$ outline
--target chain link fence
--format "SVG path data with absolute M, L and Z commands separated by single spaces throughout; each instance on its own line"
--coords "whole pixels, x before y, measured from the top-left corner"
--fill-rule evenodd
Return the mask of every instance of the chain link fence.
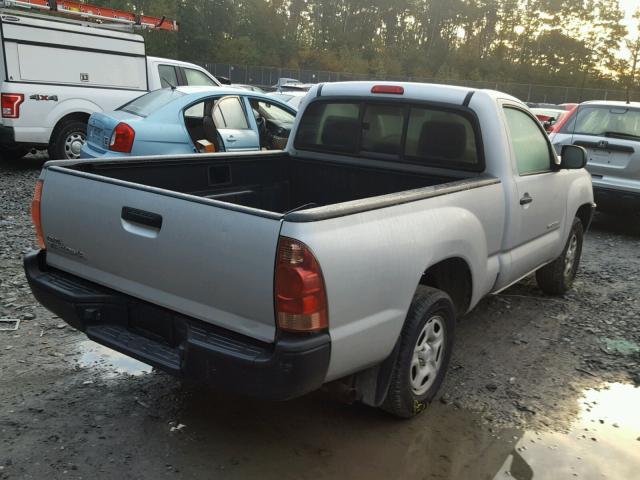
M 551 103 L 555 104 L 564 103 L 573 103 L 590 100 L 614 100 L 625 101 L 627 97 L 627 91 L 620 89 L 608 89 L 582 88 L 575 86 L 562 86 L 527 84 L 520 83 L 441 79 L 417 77 L 395 76 L 379 76 L 368 74 L 361 74 L 313 70 L 295 69 L 222 63 L 204 63 L 203 66 L 213 74 L 229 78 L 234 83 L 255 85 L 268 90 L 273 89 L 279 78 L 293 78 L 305 83 L 313 83 L 362 80 L 375 80 L 408 81 L 457 85 L 476 88 L 484 88 L 502 91 L 527 102 Z M 640 99 L 640 91 L 633 91 L 630 95 L 631 99 Z

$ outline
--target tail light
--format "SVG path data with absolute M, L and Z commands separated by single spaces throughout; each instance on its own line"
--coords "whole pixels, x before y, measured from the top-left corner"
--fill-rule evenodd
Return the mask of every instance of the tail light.
M 283 330 L 294 332 L 310 332 L 322 330 L 328 328 L 328 313 L 326 293 L 321 269 L 319 264 L 309 248 L 301 242 L 287 237 L 281 237 L 279 242 L 275 278 L 275 305 L 278 327 Z
M 32 220 L 35 228 L 37 241 L 40 248 L 42 249 L 46 249 L 42 227 L 41 222 L 41 201 L 43 185 L 43 181 L 39 179 L 36 183 L 31 209 Z
M 110 141 L 109 150 L 118 152 L 127 153 L 131 152 L 135 136 L 135 132 L 132 127 L 122 121 L 115 128 Z
M 24 101 L 24 95 L 20 94 L 2 93 L 0 97 L 3 118 L 19 118 L 20 114 L 20 106 Z
M 404 94 L 404 89 L 402 86 L 388 85 L 376 85 L 371 88 L 371 93 L 376 94 L 397 94 L 401 95 Z

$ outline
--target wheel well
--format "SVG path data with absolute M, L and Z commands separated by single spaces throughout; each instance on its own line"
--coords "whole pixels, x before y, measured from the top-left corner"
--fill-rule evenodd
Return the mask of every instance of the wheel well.
M 576 213 L 576 217 L 579 218 L 585 231 L 588 229 L 592 219 L 593 213 L 593 208 L 591 204 L 584 204 L 580 206 Z
M 82 121 L 86 124 L 89 120 L 90 114 L 82 112 L 75 112 L 66 115 L 58 120 L 51 134 L 50 143 L 54 140 L 55 136 L 63 124 L 69 121 L 76 120 Z
M 430 267 L 425 271 L 420 280 L 420 284 L 433 287 L 443 291 L 449 295 L 455 306 L 457 315 L 463 315 L 468 309 L 470 304 L 472 292 L 472 278 L 470 269 L 466 261 L 462 258 L 454 257 L 442 261 Z

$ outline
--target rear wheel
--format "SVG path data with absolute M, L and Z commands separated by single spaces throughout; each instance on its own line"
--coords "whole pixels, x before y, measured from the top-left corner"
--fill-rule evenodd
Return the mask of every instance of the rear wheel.
M 541 290 L 548 294 L 559 295 L 566 293 L 571 287 L 576 275 L 580 260 L 582 248 L 584 231 L 581 221 L 576 217 L 573 222 L 569 237 L 561 255 L 555 260 L 536 271 L 536 281 Z
M 422 412 L 433 400 L 444 378 L 450 360 L 453 343 L 455 326 L 455 311 L 452 301 L 446 293 L 430 287 L 418 286 L 400 337 L 400 348 L 393 371 L 388 393 L 382 408 L 393 415 L 403 418 L 410 418 Z
M 86 133 L 87 127 L 86 122 L 76 118 L 65 121 L 57 127 L 52 136 L 52 140 L 49 146 L 49 157 L 52 159 L 75 159 L 79 158 L 81 149 L 86 140 Z

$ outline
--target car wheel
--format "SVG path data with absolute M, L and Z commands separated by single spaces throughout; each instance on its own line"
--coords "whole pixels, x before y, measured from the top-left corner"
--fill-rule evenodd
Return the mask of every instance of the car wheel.
M 424 411 L 434 399 L 444 378 L 450 360 L 454 337 L 455 323 L 455 309 L 450 297 L 442 291 L 426 286 L 419 286 L 415 294 L 399 339 L 399 351 L 393 370 L 390 385 L 382 409 L 400 418 L 410 418 Z
M 30 148 L 17 145 L 10 146 L 4 146 L 0 147 L 0 159 L 8 161 L 21 159 L 23 157 L 30 151 Z
M 86 133 L 87 127 L 86 122 L 78 119 L 72 119 L 63 123 L 57 127 L 52 137 L 52 141 L 48 149 L 50 159 L 78 159 L 80 156 L 80 151 L 86 140 Z
M 548 294 L 559 295 L 566 293 L 571 287 L 575 278 L 579 264 L 582 250 L 584 232 L 581 221 L 577 218 L 575 218 L 566 244 L 561 255 L 554 261 L 542 267 L 536 271 L 536 281 L 541 290 Z

